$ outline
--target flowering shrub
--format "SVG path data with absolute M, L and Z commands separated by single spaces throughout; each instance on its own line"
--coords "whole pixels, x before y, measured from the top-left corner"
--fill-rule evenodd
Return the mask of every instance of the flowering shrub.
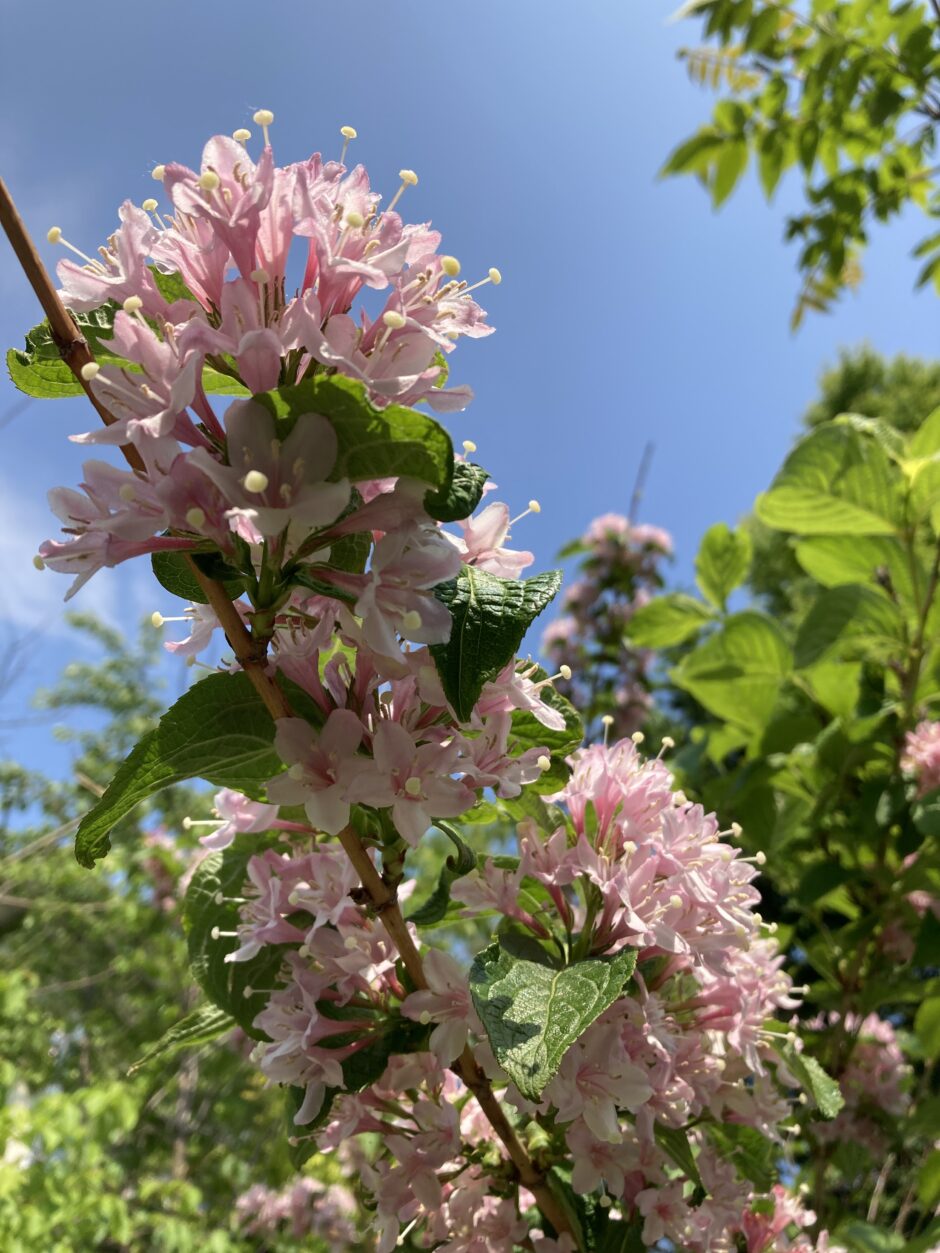
M 565 547 L 563 555 L 580 556 L 579 578 L 564 589 L 563 612 L 543 631 L 542 647 L 555 664 L 567 666 L 572 675 L 559 681 L 559 690 L 571 698 L 589 720 L 606 716 L 613 736 L 629 736 L 643 725 L 651 707 L 647 670 L 651 653 L 632 644 L 625 630 L 635 611 L 662 587 L 661 560 L 672 553 L 672 539 L 664 529 L 644 524 L 634 524 L 620 514 L 608 513 L 594 519 L 581 539 Z
M 801 1001 L 757 912 L 756 870 L 704 809 L 677 792 L 662 760 L 643 761 L 630 739 L 582 747 L 579 715 L 542 669 L 515 656 L 527 629 L 560 586 L 557 572 L 520 579 L 532 555 L 509 548 L 509 508 L 482 502 L 487 476 L 417 404 L 461 408 L 470 392 L 446 386 L 446 355 L 459 337 L 490 332 L 473 292 L 500 272 L 468 286 L 428 225 L 405 225 L 395 206 L 417 179 L 409 170 L 386 209 L 362 170 L 319 158 L 276 168 L 263 109 L 264 149 L 254 162 L 245 132 L 209 140 L 198 172 L 173 163 L 153 171 L 168 202 L 121 207 L 121 227 L 95 258 L 61 263 L 62 294 L 99 359 L 77 369 L 106 424 L 77 440 L 122 447 L 130 470 L 88 461 L 81 492 L 60 488 L 50 496 L 67 538 L 43 544 L 38 563 L 75 576 L 70 595 L 99 569 L 148 553 L 161 586 L 186 601 L 190 636 L 175 649 L 193 658 L 221 626 L 235 659 L 192 687 L 134 749 L 77 830 L 76 857 L 89 868 L 108 853 L 110 832 L 140 800 L 176 780 L 199 776 L 223 789 L 183 906 L 194 973 L 207 999 L 158 1045 L 155 1054 L 241 1027 L 263 1075 L 286 1088 L 294 1161 L 341 1147 L 354 1164 L 358 1211 L 328 1218 L 386 1253 L 398 1244 L 463 1253 L 519 1247 L 554 1253 L 671 1241 L 693 1250 L 784 1247 L 811 1218 L 773 1185 L 786 1160 L 793 1094 L 829 1118 L 842 1098 L 787 1024 Z M 651 584 L 666 536 L 604 522 L 592 539 L 598 563 Z M 10 362 L 15 379 L 34 394 L 69 391 L 51 328 L 39 326 Z M 434 927 L 490 922 L 491 942 L 478 954 L 433 946 Z M 433 885 L 413 878 L 414 857 L 434 825 L 454 847 Z M 515 825 L 519 856 L 488 847 L 483 833 L 495 823 Z M 242 1207 L 268 1227 L 288 1211 L 259 1193 Z M 367 287 L 385 294 L 376 316 L 354 303 Z

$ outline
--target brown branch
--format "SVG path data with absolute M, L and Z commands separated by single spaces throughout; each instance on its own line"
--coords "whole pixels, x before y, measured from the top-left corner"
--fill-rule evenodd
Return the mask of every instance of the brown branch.
M 82 386 L 102 420 L 110 426 L 116 419 L 97 399 L 81 375 L 82 366 L 94 361 L 91 351 L 59 297 L 39 257 L 6 186 L 0 178 L 0 222 L 47 317 L 60 354 Z M 517 1171 L 521 1183 L 533 1193 L 543 1214 L 559 1234 L 575 1234 L 545 1175 L 526 1150 L 468 1045 L 453 1067 L 479 1103 Z M 190 569 L 212 607 L 236 657 L 273 719 L 293 716 L 288 701 L 268 671 L 267 642 L 253 637 L 221 584 L 207 577 L 189 556 Z M 417 988 L 428 988 L 421 957 L 409 933 L 394 891 L 385 883 L 357 832 L 348 825 L 338 837 L 357 872 L 373 912 L 377 915 Z M 122 445 L 122 452 L 134 470 L 146 469 L 135 447 Z

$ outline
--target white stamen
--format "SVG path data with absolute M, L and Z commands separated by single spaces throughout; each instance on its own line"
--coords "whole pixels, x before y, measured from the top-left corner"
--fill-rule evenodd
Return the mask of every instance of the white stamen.
M 341 165 L 345 162 L 345 158 L 349 143 L 358 137 L 356 129 L 351 126 L 345 125 L 340 128 L 340 133 L 344 140 L 339 160 Z
M 462 446 L 465 454 L 471 454 L 477 452 L 477 446 L 475 442 L 469 439 L 463 441 Z
M 543 754 L 537 758 L 537 764 L 541 771 L 546 771 L 550 768 L 551 764 L 550 758 Z
M 422 788 L 421 779 L 416 776 L 409 776 L 404 783 L 404 790 L 409 796 L 416 797 L 421 794 Z
M 243 479 L 243 483 L 246 490 L 253 493 L 262 493 L 269 487 L 269 479 L 263 472 L 256 470 L 250 470 Z
M 640 731 L 636 731 L 631 736 L 632 742 L 636 745 L 642 744 L 645 740 L 645 735 Z
M 566 681 L 570 680 L 572 676 L 572 672 L 571 667 L 566 664 L 562 664 L 559 668 L 559 677 Z
M 182 819 L 182 825 L 184 830 L 189 830 L 195 827 L 204 826 L 210 826 L 216 828 L 224 825 L 224 821 L 217 819 L 208 819 L 198 820 L 187 816 Z
M 470 292 L 490 283 L 497 287 L 502 281 L 502 276 L 500 271 L 494 267 L 490 267 L 487 277 L 469 286 L 463 288 L 459 293 L 460 296 L 465 296 Z
M 89 362 L 81 367 L 80 373 L 83 380 L 89 382 L 96 377 L 100 370 L 100 366 L 95 362 Z
M 409 169 L 403 169 L 398 172 L 402 183 L 385 211 L 390 212 L 394 209 L 407 186 L 415 186 L 418 182 L 418 178 L 415 172 Z
M 143 210 L 149 213 L 153 213 L 157 209 L 158 201 L 153 198 L 148 198 L 143 201 L 141 206 Z
M 141 297 L 134 295 L 130 295 L 123 302 L 122 307 L 125 312 L 131 315 L 139 313 L 142 308 L 143 302 Z
M 450 255 L 446 255 L 441 258 L 441 268 L 444 274 L 451 278 L 455 278 L 460 272 L 460 263 L 456 257 Z
M 245 128 L 239 128 L 233 132 L 233 138 L 237 141 L 244 144 L 251 138 L 251 132 Z
M 662 740 L 662 748 L 665 750 L 672 750 L 675 746 L 675 740 L 669 736 L 664 736 Z
M 739 840 L 743 833 L 743 827 L 737 822 L 732 822 L 730 829 L 732 837 Z
M 261 126 L 263 131 L 265 148 L 270 147 L 270 142 L 268 128 L 274 123 L 274 113 L 267 109 L 259 109 L 253 115 L 253 120 L 255 124 Z
M 518 515 L 509 521 L 509 528 L 530 514 L 539 514 L 541 511 L 541 506 L 538 500 L 529 500 L 527 509 L 522 512 Z
M 209 934 L 213 940 L 217 940 L 221 938 L 231 938 L 238 937 L 238 931 L 222 930 L 217 926 L 214 926 Z
M 101 272 L 103 267 L 100 262 L 92 258 L 65 239 L 64 239 L 61 228 L 56 226 L 51 228 L 47 233 L 47 239 L 50 244 L 60 244 L 68 249 L 98 271 Z
M 188 525 L 194 530 L 200 530 L 206 522 L 206 514 L 201 508 L 195 506 L 186 511 L 185 518 Z
M 158 611 L 154 611 L 151 616 L 150 622 L 155 629 L 161 629 L 166 619 Z
M 407 318 L 401 313 L 393 310 L 389 310 L 383 314 L 383 324 L 390 330 L 395 330 L 402 329 L 406 324 Z
M 610 730 L 614 722 L 613 716 L 609 714 L 604 714 L 601 719 L 601 722 L 604 728 L 604 746 L 607 747 Z

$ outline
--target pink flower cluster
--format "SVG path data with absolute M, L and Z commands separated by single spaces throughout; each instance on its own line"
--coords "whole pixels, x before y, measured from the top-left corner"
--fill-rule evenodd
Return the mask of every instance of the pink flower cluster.
M 336 438 L 326 419 L 307 414 L 284 439 L 270 413 L 245 399 L 231 405 L 222 421 L 206 389 L 244 396 L 334 372 L 361 382 L 375 405 L 426 403 L 442 411 L 464 408 L 472 396 L 468 387 L 444 388 L 444 358 L 462 337 L 480 337 L 492 331 L 453 257 L 439 253 L 440 235 L 427 224 L 406 224 L 394 207 L 417 176 L 404 169 L 398 195 L 384 209 L 363 168 L 319 157 L 279 167 L 267 142 L 257 163 L 246 148 L 246 131 L 238 139 L 218 136 L 206 143 L 199 171 L 174 163 L 153 170 L 169 206 L 160 210 L 156 199 L 120 207 L 121 225 L 96 256 L 58 264 L 64 302 L 79 312 L 117 302 L 108 352 L 127 364 L 86 365 L 84 375 L 116 422 L 75 438 L 82 444 L 133 444 L 146 469 L 137 475 L 98 461 L 86 462 L 81 490 L 55 489 L 49 499 L 69 538 L 42 545 L 41 562 L 76 576 L 70 596 L 97 570 L 144 553 L 214 547 L 233 559 L 240 546 L 274 545 L 282 556 L 294 552 L 305 535 L 336 522 L 350 501 L 352 486 L 346 478 L 329 479 L 336 459 Z M 399 540 L 382 554 L 383 563 L 399 567 L 409 543 Z M 298 290 L 287 292 L 294 248 L 302 251 Z M 500 548 L 497 526 L 481 523 L 494 548 Z M 365 293 L 374 316 L 355 303 Z M 483 282 L 501 281 L 495 268 Z
M 915 729 L 906 735 L 901 765 L 902 770 L 916 779 L 918 795 L 923 795 L 940 787 L 940 722 L 922 720 Z
M 649 601 L 651 593 L 662 586 L 660 562 L 673 551 L 670 534 L 655 526 L 631 524 L 625 516 L 609 513 L 594 519 L 574 550 L 581 554 L 580 578 L 567 585 L 563 602 L 564 613 L 546 627 L 541 646 L 556 665 L 565 664 L 572 669 L 572 677 L 558 686 L 591 721 L 604 714 L 612 719 L 611 732 L 619 737 L 629 735 L 640 727 L 649 713 L 651 703 L 646 673 L 651 654 L 632 646 L 625 637 L 625 629 L 637 608 Z
M 390 1253 L 403 1229 L 421 1232 L 423 1243 L 459 1253 L 507 1249 L 531 1231 L 527 1199 L 496 1184 L 506 1169 L 477 1103 L 447 1068 L 469 1042 L 480 1063 L 525 1120 L 537 1114 L 543 1127 L 554 1127 L 553 1150 L 571 1162 L 574 1191 L 601 1195 L 622 1214 L 642 1221 L 644 1244 L 666 1239 L 693 1251 L 719 1248 L 729 1232 L 742 1232 L 754 1251 L 790 1245 L 758 1240 L 753 1188 L 709 1137 L 708 1126 L 751 1127 L 776 1140 L 791 1108 L 775 1077 L 776 1058 L 766 1020 L 798 1006 L 774 942 L 761 933 L 754 866 L 727 843 L 714 818 L 672 790 L 673 780 L 662 760 L 642 761 L 632 741 L 578 751 L 555 830 L 520 822 L 518 863 L 492 859 L 450 889 L 471 919 L 495 908 L 538 941 L 561 935 L 585 957 L 605 957 L 627 947 L 638 950 L 638 972 L 629 988 L 569 1049 L 537 1105 L 522 1097 L 499 1068 L 473 1008 L 465 970 L 449 953 L 425 950 L 427 991 L 410 992 L 401 983 L 394 952 L 381 925 L 358 909 L 351 894 L 357 883 L 343 856 L 330 846 L 259 853 L 251 859 L 234 960 L 248 960 L 267 944 L 291 944 L 281 986 L 254 1022 L 271 1042 L 258 1044 L 254 1056 L 269 1079 L 305 1089 L 295 1121 L 300 1130 L 329 1111 L 325 1129 L 312 1133 L 323 1152 L 370 1132 L 381 1138 L 381 1148 L 359 1171 L 375 1200 L 381 1253 Z M 393 1053 L 381 1080 L 344 1096 L 344 1066 L 379 1043 L 397 1020 L 399 1032 L 431 1028 L 424 1051 Z M 689 1140 L 709 1196 L 697 1199 L 656 1132 L 689 1126 Z M 780 1210 L 777 1233 L 801 1222 L 795 1210 Z
M 889 1141 L 884 1122 L 902 1117 L 909 1108 L 911 1099 L 907 1089 L 911 1073 L 891 1023 L 873 1013 L 862 1018 L 854 1014 L 845 1015 L 844 1030 L 852 1044 L 847 1064 L 838 1078 L 845 1102 L 843 1109 L 833 1121 L 814 1125 L 814 1136 L 822 1142 L 852 1142 L 864 1146 L 877 1158 L 883 1154 Z M 830 1032 L 839 1028 L 841 1017 L 836 1011 L 808 1025 Z
M 325 1242 L 326 1246 L 337 1253 L 350 1253 L 360 1247 L 355 1221 L 358 1208 L 353 1194 L 341 1184 L 324 1185 L 310 1176 L 300 1176 L 295 1182 L 279 1191 L 260 1184 L 254 1185 L 235 1200 L 235 1212 L 240 1225 L 248 1234 L 271 1237 L 287 1233 L 296 1241 L 310 1235 Z

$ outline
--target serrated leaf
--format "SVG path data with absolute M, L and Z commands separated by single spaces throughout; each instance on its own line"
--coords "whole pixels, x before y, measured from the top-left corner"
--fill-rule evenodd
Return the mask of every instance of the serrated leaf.
M 211 675 L 198 682 L 182 696 L 125 759 L 99 802 L 83 817 L 76 834 L 75 855 L 80 864 L 90 868 L 110 850 L 110 829 L 139 803 L 170 784 L 193 778 L 202 778 L 219 787 L 231 787 L 257 798 L 263 793 L 263 784 L 283 767 L 273 748 L 274 723 L 245 673 Z
M 469 518 L 481 500 L 485 483 L 490 476 L 486 470 L 474 463 L 458 462 L 454 465 L 453 477 L 449 485 L 444 489 L 429 493 L 425 496 L 424 505 L 427 512 L 434 519 L 447 523 Z
M 435 595 L 451 610 L 452 626 L 448 643 L 431 646 L 430 650 L 447 697 L 460 721 L 468 721 L 485 683 L 492 681 L 514 657 L 529 626 L 553 598 L 561 584 L 561 571 L 553 571 L 523 580 L 506 579 L 465 564 L 457 578 L 436 586 Z
M 192 603 L 206 604 L 208 600 L 181 553 L 170 551 L 162 551 L 151 554 L 151 564 L 154 575 L 160 584 L 172 594 Z M 245 581 L 242 576 L 230 577 L 235 573 L 215 554 L 193 554 L 193 558 L 208 577 L 222 581 L 227 597 L 236 599 L 244 589 Z
M 214 1004 L 199 1007 L 173 1025 L 145 1054 L 128 1069 L 128 1077 L 132 1076 L 143 1067 L 158 1058 L 166 1056 L 180 1049 L 207 1042 L 230 1030 L 235 1025 L 231 1016 Z
M 779 1147 L 768 1140 L 756 1129 L 742 1124 L 728 1122 L 720 1124 L 706 1124 L 704 1128 L 707 1136 L 715 1146 L 721 1159 L 732 1163 L 739 1174 L 753 1182 L 758 1192 L 769 1193 L 777 1179 L 776 1163 L 779 1157 Z
M 454 469 L 453 447 L 446 431 L 433 419 L 412 409 L 392 404 L 380 410 L 372 405 L 361 382 L 338 376 L 320 376 L 297 385 L 259 394 L 254 398 L 276 417 L 292 421 L 305 414 L 320 414 L 329 420 L 337 436 L 337 456 L 331 479 L 347 478 L 354 482 L 387 477 L 412 477 L 448 493 Z
M 549 683 L 541 688 L 541 698 L 543 703 L 563 717 L 565 726 L 560 730 L 548 728 L 530 711 L 518 710 L 511 715 L 510 749 L 512 756 L 518 756 L 531 749 L 541 747 L 547 750 L 553 764 L 528 787 L 539 793 L 558 792 L 570 776 L 570 770 L 564 759 L 582 744 L 584 733 L 582 719 L 572 703 Z M 550 677 L 542 667 L 535 667 L 530 676 L 532 681 L 539 684 Z
M 940 997 L 934 997 L 926 998 L 918 1008 L 914 1022 L 914 1030 L 925 1056 L 931 1060 L 940 1057 Z
M 158 291 L 169 304 L 182 299 L 199 303 L 197 298 L 188 287 L 179 271 L 167 272 L 162 271 L 153 265 L 148 266 Z
M 477 956 L 470 971 L 470 992 L 477 1012 L 483 1024 L 497 1060 L 525 1097 L 535 1100 L 557 1072 L 566 1051 L 619 996 L 636 966 L 636 951 L 624 951 L 608 961 L 595 958 L 559 969 L 512 956 L 496 942 Z
M 724 610 L 729 595 L 746 577 L 751 561 L 752 544 L 749 534 L 744 530 L 733 531 L 723 522 L 712 526 L 705 534 L 696 557 L 695 566 L 698 585 L 705 597 L 719 609 Z
M 804 1052 L 798 1052 L 784 1035 L 772 1041 L 772 1045 L 802 1089 L 824 1118 L 834 1119 L 845 1104 L 838 1082 L 828 1075 L 816 1059 Z

